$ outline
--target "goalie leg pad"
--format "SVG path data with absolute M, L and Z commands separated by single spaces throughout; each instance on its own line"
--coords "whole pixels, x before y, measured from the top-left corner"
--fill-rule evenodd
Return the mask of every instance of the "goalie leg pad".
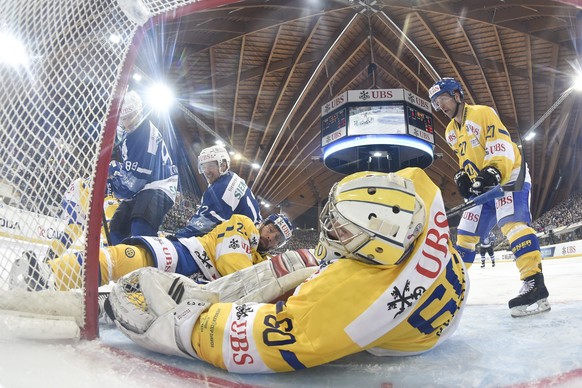
M 270 259 L 223 277 L 206 285 L 206 289 L 210 290 L 219 294 L 221 302 L 233 302 L 240 304 L 248 302 L 267 303 L 273 301 L 287 292 L 295 288 L 309 277 L 319 268 L 317 261 L 310 251 L 306 250 L 288 251 L 282 254 L 275 256 Z
M 187 277 L 177 274 L 165 273 L 153 268 L 149 267 L 139 269 L 123 277 L 115 284 L 109 299 L 117 327 L 135 343 L 150 350 L 166 354 L 198 358 L 191 343 L 192 331 L 200 315 L 209 308 L 211 304 L 218 302 L 218 295 L 207 290 Z

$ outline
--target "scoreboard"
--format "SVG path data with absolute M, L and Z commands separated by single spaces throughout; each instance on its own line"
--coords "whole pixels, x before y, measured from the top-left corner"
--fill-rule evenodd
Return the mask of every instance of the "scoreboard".
M 430 102 L 419 97 L 414 94 L 403 89 L 372 89 L 370 90 L 351 90 L 343 93 L 322 107 L 321 131 L 322 147 L 327 146 L 333 142 L 348 136 L 380 134 L 408 134 L 434 145 L 434 128 Z
M 350 90 L 342 93 L 322 106 L 321 121 L 321 145 L 323 150 L 324 162 L 328 168 L 343 173 L 366 170 L 393 171 L 406 167 L 415 166 L 424 168 L 431 164 L 434 158 L 435 139 L 431 103 L 404 89 L 370 89 L 368 90 Z

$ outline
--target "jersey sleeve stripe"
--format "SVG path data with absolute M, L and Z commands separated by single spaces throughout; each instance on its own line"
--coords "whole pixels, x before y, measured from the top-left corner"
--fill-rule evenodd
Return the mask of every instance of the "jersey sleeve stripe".
M 288 363 L 294 370 L 297 370 L 306 369 L 306 366 L 299 361 L 295 353 L 287 350 L 280 350 L 281 355 L 284 361 Z

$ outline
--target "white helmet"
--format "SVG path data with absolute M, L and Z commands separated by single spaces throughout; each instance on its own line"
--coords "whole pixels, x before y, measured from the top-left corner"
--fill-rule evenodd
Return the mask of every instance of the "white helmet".
M 416 194 L 413 182 L 394 173 L 368 172 L 359 172 L 346 177 L 332 187 L 328 201 L 320 216 L 321 231 L 319 244 L 316 249 L 317 259 L 350 258 L 371 264 L 396 265 L 406 258 L 415 240 L 422 232 L 425 221 L 425 209 L 423 200 Z
M 128 91 L 124 99 L 120 114 L 120 118 L 122 126 L 124 127 L 125 131 L 129 133 L 136 129 L 139 124 L 142 120 L 143 107 L 141 97 L 134 91 Z
M 221 146 L 214 146 L 203 149 L 198 156 L 198 167 L 200 174 L 203 174 L 202 164 L 212 161 L 216 161 L 218 163 L 219 169 L 222 162 L 224 162 L 227 167 L 222 170 L 220 170 L 220 174 L 223 175 L 227 173 L 230 167 L 230 158 L 229 154 L 225 148 Z

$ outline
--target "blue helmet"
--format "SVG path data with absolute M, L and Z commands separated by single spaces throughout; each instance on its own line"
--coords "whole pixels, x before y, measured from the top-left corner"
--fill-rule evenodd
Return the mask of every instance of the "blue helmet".
M 442 94 L 447 93 L 454 97 L 454 91 L 459 91 L 462 100 L 464 96 L 463 90 L 461 85 L 456 79 L 447 77 L 439 80 L 435 82 L 433 86 L 429 89 L 428 93 L 433 107 L 436 111 L 440 111 L 440 107 L 435 102 L 436 98 Z
M 282 246 L 290 240 L 292 236 L 293 227 L 287 216 L 283 214 L 272 214 L 264 219 L 264 224 L 271 223 L 275 225 L 279 230 L 284 238 L 284 242 L 278 247 Z

